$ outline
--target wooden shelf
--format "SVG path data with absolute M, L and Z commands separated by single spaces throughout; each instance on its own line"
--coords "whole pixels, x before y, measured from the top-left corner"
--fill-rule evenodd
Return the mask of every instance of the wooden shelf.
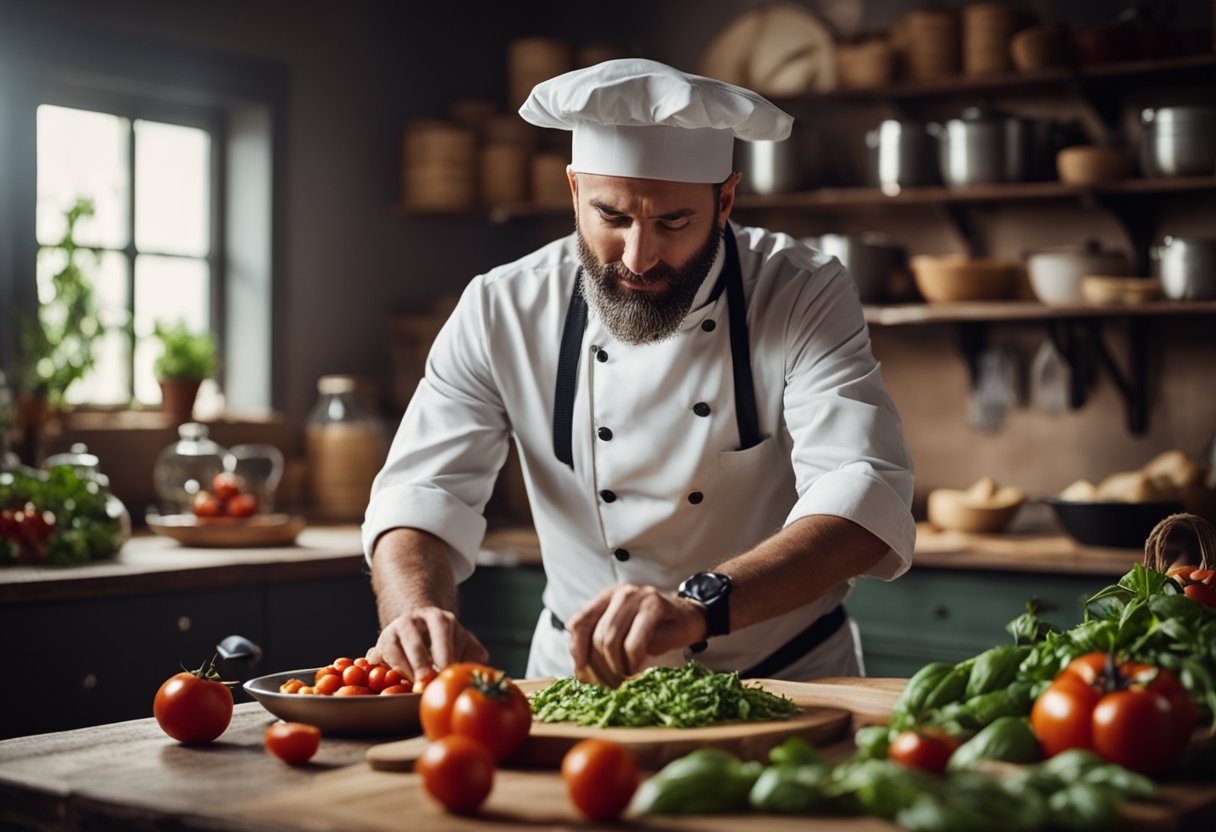
M 876 326 L 897 326 L 968 322 L 1024 321 L 1040 321 L 1084 318 L 1145 317 L 1183 315 L 1216 315 L 1216 301 L 1163 301 L 1121 306 L 1108 306 L 1081 304 L 1061 305 L 1049 305 L 1034 301 L 989 301 L 980 302 L 886 305 L 865 306 L 864 312 L 867 323 Z
M 473 219 L 498 224 L 527 219 L 548 219 L 562 217 L 573 217 L 573 209 L 570 203 L 559 205 L 549 205 L 530 203 L 505 203 L 496 205 L 446 209 L 420 208 L 399 204 L 393 206 L 394 213 L 408 218 L 430 218 Z
M 997 183 L 954 188 L 940 187 L 907 188 L 893 194 L 887 194 L 876 188 L 824 188 L 811 191 L 773 195 L 739 195 L 736 206 L 742 210 L 779 209 L 797 209 L 810 211 L 893 206 L 948 205 L 1085 199 L 1216 191 L 1216 176 L 1175 178 L 1140 178 L 1094 186 L 1069 185 L 1056 181 Z
M 1122 81 L 1133 78 L 1166 79 L 1172 76 L 1192 76 L 1216 72 L 1216 53 L 1201 53 L 1182 57 L 1132 61 L 1080 67 L 957 77 L 925 82 L 909 82 L 879 87 L 851 90 L 840 90 L 779 100 L 780 104 L 797 108 L 837 102 L 874 102 L 934 98 L 992 93 L 1028 92 L 1038 89 Z

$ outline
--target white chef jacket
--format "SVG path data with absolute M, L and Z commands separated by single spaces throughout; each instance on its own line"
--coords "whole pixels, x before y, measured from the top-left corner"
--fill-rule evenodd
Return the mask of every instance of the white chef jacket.
M 910 565 L 916 529 L 910 512 L 914 474 L 896 410 L 883 385 L 854 284 L 840 262 L 781 234 L 730 224 L 738 245 L 761 443 L 740 452 L 736 422 L 726 292 L 709 301 L 724 260 L 724 246 L 674 338 L 637 347 L 614 339 L 590 306 L 578 369 L 572 426 L 573 468 L 555 458 L 553 438 L 555 379 L 565 316 L 580 264 L 574 234 L 472 280 L 431 348 L 424 376 L 401 422 L 385 465 L 375 480 L 362 531 L 367 559 L 381 533 L 400 526 L 431 532 L 451 546 L 453 575 L 459 583 L 473 572 L 486 524 L 482 513 L 513 438 L 519 453 L 546 574 L 545 607 L 565 622 L 605 588 L 620 583 L 648 584 L 672 591 L 686 576 L 715 567 L 805 515 L 834 515 L 854 521 L 888 544 L 889 550 L 866 575 L 890 581 Z M 740 670 L 755 665 L 840 602 L 852 586 L 851 581 L 798 609 L 714 639 L 696 658 L 713 669 Z M 848 626 L 784 675 L 789 679 L 857 670 L 855 628 Z M 537 626 L 527 675 L 571 675 L 567 636 L 543 615 Z M 807 552 L 807 558 L 831 558 L 832 552 Z M 834 663 L 818 656 L 833 645 Z

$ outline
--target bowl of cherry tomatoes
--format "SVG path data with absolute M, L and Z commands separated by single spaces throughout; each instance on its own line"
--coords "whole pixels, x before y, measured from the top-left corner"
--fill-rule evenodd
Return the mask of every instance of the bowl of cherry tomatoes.
M 245 488 L 245 482 L 230 472 L 223 472 L 215 475 L 208 489 L 200 490 L 195 494 L 189 512 L 169 515 L 149 514 L 146 518 L 149 529 L 154 533 L 171 538 L 187 546 L 218 547 L 283 546 L 292 544 L 307 523 L 303 517 L 278 513 L 260 513 L 257 497 Z
M 419 712 L 421 692 L 415 692 L 412 682 L 387 665 L 369 662 L 366 658 L 352 659 L 341 657 L 323 667 L 287 671 L 255 678 L 244 683 L 243 689 L 273 715 L 289 722 L 301 722 L 317 726 L 324 736 L 393 736 L 420 733 Z

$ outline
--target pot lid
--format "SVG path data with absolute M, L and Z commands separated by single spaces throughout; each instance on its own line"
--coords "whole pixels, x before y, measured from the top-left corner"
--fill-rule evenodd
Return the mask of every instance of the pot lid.
M 46 466 L 50 468 L 62 465 L 69 465 L 79 470 L 95 473 L 99 472 L 99 458 L 95 455 L 88 452 L 87 445 L 83 443 L 74 443 L 67 452 L 49 456 L 46 461 Z

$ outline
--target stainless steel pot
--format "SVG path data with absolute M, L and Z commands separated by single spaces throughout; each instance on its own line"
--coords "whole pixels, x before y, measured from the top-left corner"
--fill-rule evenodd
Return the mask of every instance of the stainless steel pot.
M 879 127 L 866 133 L 866 141 L 869 163 L 868 168 L 870 183 L 889 195 L 897 194 L 902 188 L 937 184 L 941 181 L 934 139 L 923 125 L 891 119 L 880 122 Z
M 782 141 L 735 141 L 734 168 L 743 174 L 737 190 L 742 193 L 765 195 L 789 193 L 811 186 L 813 179 L 813 134 L 807 130 L 795 127 L 789 138 Z
M 891 243 L 882 235 L 874 233 L 855 235 L 829 233 L 816 237 L 803 238 L 803 242 L 828 254 L 837 257 L 848 270 L 855 284 L 862 303 L 881 303 L 886 299 L 890 282 L 896 271 L 903 268 L 906 260 L 906 253 L 904 249 Z
M 1208 176 L 1216 174 L 1216 106 L 1174 106 L 1144 109 L 1141 113 L 1140 119 L 1143 131 L 1142 166 L 1147 176 L 1155 177 L 1194 176 Z
M 1032 121 L 1025 119 L 979 108 L 969 108 L 959 117 L 940 124 L 930 124 L 929 129 L 939 142 L 939 160 L 942 178 L 947 186 L 965 186 L 985 183 L 1019 181 L 1029 178 L 1031 170 Z
M 1161 246 L 1153 249 L 1152 254 L 1156 261 L 1163 292 L 1168 298 L 1176 300 L 1216 300 L 1216 237 L 1180 237 L 1166 236 Z

